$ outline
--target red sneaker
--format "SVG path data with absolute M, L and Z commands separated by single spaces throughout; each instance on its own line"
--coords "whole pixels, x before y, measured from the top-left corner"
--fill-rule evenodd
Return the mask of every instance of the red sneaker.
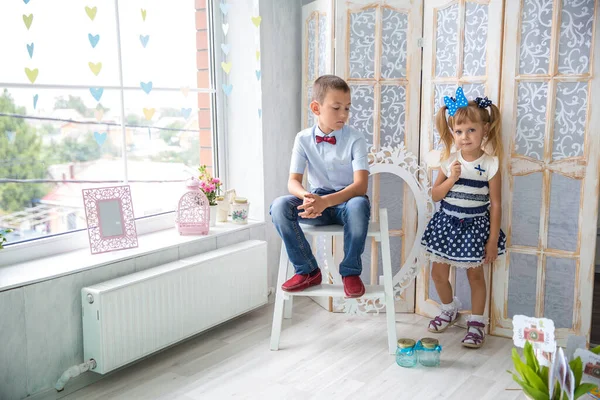
M 322 275 L 320 269 L 312 274 L 307 274 L 303 275 L 299 274 L 296 274 L 282 285 L 282 290 L 290 292 L 301 291 L 309 287 L 321 284 L 322 280 Z
M 360 276 L 356 275 L 357 276 L 352 276 L 342 277 L 344 289 L 345 294 L 347 298 L 357 298 L 362 296 L 365 292 L 365 287 L 361 280 Z

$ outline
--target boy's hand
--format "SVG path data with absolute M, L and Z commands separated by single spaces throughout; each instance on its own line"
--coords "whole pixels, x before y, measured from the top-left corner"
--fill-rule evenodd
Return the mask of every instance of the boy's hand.
M 309 193 L 304 196 L 303 204 L 297 207 L 300 210 L 304 210 L 304 212 L 297 214 L 303 218 L 316 218 L 322 215 L 322 211 L 327 207 L 325 200 L 320 196 L 312 193 Z
M 485 247 L 485 257 L 484 262 L 490 264 L 488 263 L 492 263 L 497 260 L 498 254 L 498 250 L 497 239 L 496 241 L 488 240 Z

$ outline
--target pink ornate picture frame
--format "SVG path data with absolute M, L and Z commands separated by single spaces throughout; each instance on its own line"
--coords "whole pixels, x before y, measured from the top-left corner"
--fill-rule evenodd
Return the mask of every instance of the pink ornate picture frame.
M 138 247 L 138 242 L 131 195 L 130 186 L 124 186 L 83 189 L 82 191 L 91 253 L 96 254 Z

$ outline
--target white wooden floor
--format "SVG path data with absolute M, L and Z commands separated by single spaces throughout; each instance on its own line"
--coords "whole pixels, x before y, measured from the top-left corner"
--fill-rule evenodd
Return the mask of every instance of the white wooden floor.
M 360 317 L 328 313 L 309 299 L 299 297 L 294 304 L 294 320 L 284 322 L 280 351 L 273 352 L 268 349 L 273 306 L 267 306 L 214 329 L 193 339 L 107 377 L 91 385 L 68 395 L 62 399 L 103 399 L 170 399 L 187 400 L 236 398 L 253 399 L 446 399 L 525 399 L 506 370 L 511 368 L 510 354 L 512 345 L 509 340 L 490 336 L 484 348 L 477 350 L 466 349 L 459 345 L 465 331 L 459 328 L 452 328 L 447 332 L 438 336 L 443 347 L 441 367 L 404 369 L 396 365 L 394 357 L 387 354 L 385 315 Z M 427 320 L 413 314 L 397 314 L 397 327 L 400 337 L 418 338 L 431 335 L 426 332 Z

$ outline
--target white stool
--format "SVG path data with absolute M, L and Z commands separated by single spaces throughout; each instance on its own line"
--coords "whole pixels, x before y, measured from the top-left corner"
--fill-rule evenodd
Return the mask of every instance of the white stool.
M 388 345 L 390 354 L 395 354 L 397 343 L 397 337 L 395 323 L 395 310 L 392 272 L 387 209 L 381 208 L 379 214 L 379 222 L 370 222 L 367 237 L 373 237 L 376 241 L 381 243 L 381 252 L 383 271 L 383 285 L 365 285 L 366 293 L 360 298 L 367 299 L 380 299 L 385 301 L 388 336 Z M 291 318 L 292 312 L 293 297 L 297 296 L 324 297 L 345 297 L 343 285 L 339 284 L 324 284 L 313 286 L 303 291 L 297 292 L 284 292 L 281 287 L 286 280 L 294 275 L 294 269 L 288 258 L 285 247 L 282 243 L 281 249 L 279 269 L 270 346 L 271 350 L 278 350 L 283 318 Z M 307 236 L 343 236 L 343 226 L 337 225 L 319 226 L 301 225 L 304 232 Z M 336 274 L 338 266 L 333 264 L 333 256 L 331 256 L 329 264 Z M 324 274 L 323 279 L 329 278 Z

